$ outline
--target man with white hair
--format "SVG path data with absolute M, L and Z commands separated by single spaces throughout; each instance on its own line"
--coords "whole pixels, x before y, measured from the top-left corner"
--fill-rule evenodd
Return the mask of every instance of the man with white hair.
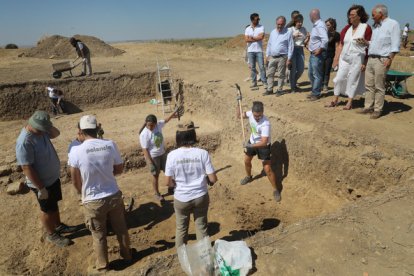
M 365 76 L 366 82 L 365 81 L 366 88 L 364 109 L 363 109 L 358 113 L 365 114 L 371 114 L 370 119 L 378 119 L 381 115 L 383 110 L 385 94 L 385 82 L 386 74 L 390 67 L 395 56 L 399 52 L 400 44 L 400 27 L 398 22 L 388 17 L 388 9 L 385 5 L 379 4 L 372 9 L 372 17 L 374 21 L 372 36 L 371 41 L 361 40 L 365 45 L 369 45 L 368 52 L 368 63 L 367 63 Z
M 291 30 L 285 27 L 286 23 L 286 19 L 283 15 L 276 18 L 276 27 L 270 34 L 269 40 L 267 45 L 266 54 L 266 59 L 268 63 L 267 73 L 267 89 L 265 95 L 273 94 L 274 75 L 277 70 L 279 76 L 278 81 L 278 87 L 276 92 L 276 96 L 280 96 L 282 93 L 282 89 L 284 84 L 285 78 L 286 68 L 291 64 L 291 60 L 294 46 L 292 34 Z
M 319 99 L 320 97 L 322 85 L 323 71 L 323 67 L 326 57 L 326 51 L 328 42 L 328 38 L 327 29 L 325 24 L 323 20 L 321 20 L 320 13 L 319 9 L 312 9 L 310 13 L 310 19 L 313 25 L 308 46 L 310 53 L 308 73 L 312 88 L 311 94 L 308 97 L 309 100 L 314 101 Z

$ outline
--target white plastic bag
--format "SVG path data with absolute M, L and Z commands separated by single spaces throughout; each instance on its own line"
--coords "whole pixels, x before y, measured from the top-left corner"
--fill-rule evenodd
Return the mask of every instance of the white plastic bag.
M 210 276 L 214 275 L 214 255 L 210 240 L 208 236 L 207 236 L 193 244 L 180 246 L 177 250 L 179 261 L 183 270 L 187 275 L 192 276 Z
M 215 256 L 215 260 L 221 275 L 224 276 L 245 276 L 249 271 L 252 267 L 252 261 L 251 250 L 244 241 L 240 241 L 226 242 L 228 241 L 217 239 L 214 244 Z

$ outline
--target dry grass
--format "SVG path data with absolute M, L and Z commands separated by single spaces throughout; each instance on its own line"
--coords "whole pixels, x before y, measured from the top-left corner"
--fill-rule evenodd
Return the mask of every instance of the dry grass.
M 156 42 L 163 43 L 178 44 L 182 46 L 191 46 L 207 48 L 213 48 L 221 46 L 227 43 L 233 37 L 226 37 L 222 38 L 209 38 L 193 39 L 189 39 L 175 40 L 177 39 L 161 40 L 160 40 Z

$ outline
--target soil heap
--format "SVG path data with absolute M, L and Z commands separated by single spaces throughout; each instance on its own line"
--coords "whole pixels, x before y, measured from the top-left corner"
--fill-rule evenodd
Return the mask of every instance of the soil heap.
M 59 59 L 72 58 L 76 57 L 76 53 L 74 47 L 70 44 L 69 39 L 71 38 L 58 35 L 53 35 L 48 37 L 40 39 L 37 44 L 37 46 L 30 49 L 24 55 L 28 57 L 47 58 L 54 58 Z M 103 41 L 95 37 L 92 36 L 78 35 L 73 36 L 86 44 L 90 50 L 92 57 L 109 57 L 121 55 L 124 51 L 116 48 L 109 45 Z

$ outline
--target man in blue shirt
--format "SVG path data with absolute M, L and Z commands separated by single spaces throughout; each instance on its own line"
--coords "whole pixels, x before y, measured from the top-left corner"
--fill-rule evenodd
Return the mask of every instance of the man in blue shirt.
M 268 81 L 266 90 L 265 95 L 273 94 L 274 75 L 277 70 L 279 76 L 278 81 L 278 88 L 275 96 L 280 96 L 281 94 L 285 78 L 286 67 L 290 65 L 294 47 L 293 39 L 291 31 L 285 28 L 286 22 L 286 18 L 283 16 L 279 16 L 276 20 L 276 28 L 271 32 L 268 43 L 266 52 L 268 65 L 267 72 L 267 81 Z
M 326 51 L 328 42 L 328 38 L 327 29 L 325 23 L 321 20 L 320 16 L 320 12 L 317 8 L 310 11 L 310 19 L 313 24 L 313 27 L 310 36 L 308 47 L 310 54 L 308 70 L 308 73 L 312 88 L 312 92 L 308 97 L 309 100 L 314 101 L 319 99 L 320 97 L 322 85 L 323 71 L 323 65 L 325 61 L 326 57 Z
M 47 241 L 51 242 L 60 247 L 68 246 L 71 242 L 71 240 L 62 236 L 63 233 L 70 233 L 76 231 L 77 227 L 69 227 L 61 222 L 58 203 L 62 198 L 60 178 L 60 162 L 54 147 L 50 140 L 59 136 L 60 132 L 52 124 L 48 113 L 44 111 L 36 111 L 29 120 L 27 125 L 22 130 L 16 142 L 16 155 L 17 163 L 21 166 L 26 178 L 26 183 L 35 194 L 41 209 L 41 221 L 47 232 Z

